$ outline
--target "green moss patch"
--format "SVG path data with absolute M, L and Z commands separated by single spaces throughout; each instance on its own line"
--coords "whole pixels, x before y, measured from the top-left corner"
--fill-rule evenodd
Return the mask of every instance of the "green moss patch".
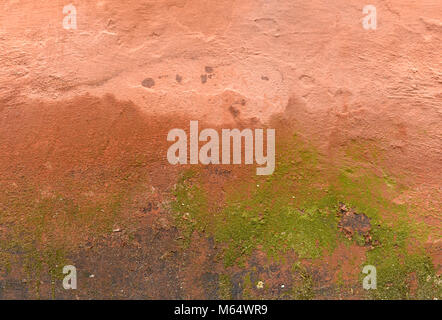
M 212 203 L 205 188 L 210 188 L 204 179 L 204 172 L 197 169 L 186 171 L 178 182 L 175 192 L 175 200 L 172 206 L 176 216 L 178 225 L 187 242 L 194 231 L 201 232 L 214 237 L 223 249 L 222 256 L 226 268 L 235 265 L 243 266 L 254 249 L 264 250 L 269 256 L 282 263 L 284 254 L 290 250 L 295 252 L 300 259 L 321 258 L 325 252 L 331 253 L 340 242 L 351 243 L 339 232 L 337 211 L 339 203 L 343 202 L 357 212 L 366 214 L 370 219 L 372 227 L 371 234 L 374 243 L 378 244 L 375 248 L 367 251 L 367 263 L 378 267 L 379 289 L 374 293 L 370 293 L 367 297 L 382 298 L 433 298 L 441 295 L 436 287 L 432 288 L 422 280 L 435 277 L 431 262 L 422 249 L 422 242 L 426 234 L 425 227 L 413 221 L 409 211 L 417 209 L 407 205 L 398 205 L 391 200 L 404 189 L 393 178 L 384 173 L 380 177 L 367 165 L 359 165 L 364 145 L 355 145 L 357 162 L 350 159 L 339 167 L 333 166 L 313 148 L 295 135 L 288 138 L 279 138 L 276 169 L 273 175 L 265 177 L 254 176 L 247 180 L 231 181 L 222 186 L 226 192 L 223 203 Z M 414 290 L 407 282 L 411 274 L 416 274 L 418 289 Z M 374 151 L 369 153 L 370 159 L 382 157 Z M 352 241 L 358 244 L 356 236 Z M 311 290 L 306 294 L 311 298 Z

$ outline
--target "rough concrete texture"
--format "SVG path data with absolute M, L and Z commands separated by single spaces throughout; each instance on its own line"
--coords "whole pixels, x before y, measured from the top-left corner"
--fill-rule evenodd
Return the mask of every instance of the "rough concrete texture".
M 216 126 L 255 123 L 267 124 L 276 114 L 287 116 L 300 133 L 331 159 L 339 159 L 338 149 L 352 141 L 375 141 L 381 144 L 385 157 L 383 165 L 409 183 L 410 192 L 440 209 L 442 170 L 442 5 L 440 0 L 216 0 L 178 0 L 72 1 L 77 10 L 77 30 L 63 29 L 63 7 L 70 1 L 52 0 L 0 0 L 0 118 L 4 177 L 14 170 L 10 165 L 19 160 L 27 161 L 24 155 L 29 150 L 29 168 L 38 172 L 49 160 L 55 168 L 62 157 L 73 160 L 79 147 L 88 157 L 87 144 L 91 137 L 83 132 L 80 140 L 57 145 L 56 141 L 75 135 L 76 130 L 65 129 L 72 121 L 92 130 L 91 123 L 98 119 L 97 128 L 106 130 L 111 147 L 114 122 L 100 119 L 105 116 L 116 120 L 126 107 L 105 110 L 106 102 L 113 105 L 118 101 L 131 102 L 152 119 L 194 119 Z M 369 2 L 377 7 L 377 30 L 365 30 L 362 25 L 363 8 Z M 156 123 L 152 131 L 152 144 L 163 140 L 171 122 Z M 122 129 L 118 134 L 131 136 L 131 119 L 138 117 L 136 111 L 129 111 Z M 429 239 L 435 261 L 440 261 L 440 239 Z M 95 108 L 91 120 L 80 119 L 89 106 Z M 440 213 L 428 218 L 429 223 L 440 228 Z M 88 104 L 80 105 L 84 96 Z M 101 141 L 99 133 L 94 136 Z
M 436 182 L 441 180 L 441 81 L 441 37 L 440 4 L 439 0 L 405 1 L 399 0 L 375 1 L 378 14 L 378 30 L 365 30 L 362 26 L 364 1 L 269 1 L 210 1 L 206 0 L 124 1 L 76 1 L 78 30 L 63 30 L 63 1 L 2 1 L 0 5 L 0 62 L 2 66 L 0 77 L 0 94 L 3 106 L 16 104 L 29 99 L 48 100 L 63 100 L 86 93 L 99 96 L 110 93 L 123 100 L 131 100 L 147 112 L 159 114 L 182 113 L 190 117 L 220 124 L 234 121 L 229 107 L 242 101 L 247 102 L 240 106 L 240 119 L 256 118 L 265 122 L 273 114 L 288 111 L 294 114 L 308 133 L 318 139 L 325 148 L 356 138 L 385 140 L 403 161 L 402 165 L 416 174 Z

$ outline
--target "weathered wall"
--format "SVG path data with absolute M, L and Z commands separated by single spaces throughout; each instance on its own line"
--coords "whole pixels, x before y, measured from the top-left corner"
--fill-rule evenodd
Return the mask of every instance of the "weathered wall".
M 77 9 L 78 30 L 63 30 L 63 7 L 68 1 L 0 0 L 0 95 L 3 106 L 13 106 L 31 99 L 63 100 L 87 93 L 100 96 L 111 92 L 117 99 L 130 100 L 150 113 L 161 114 L 183 113 L 189 117 L 219 124 L 256 118 L 265 122 L 273 114 L 285 111 L 295 117 L 307 136 L 318 141 L 328 152 L 352 139 L 373 139 L 382 143 L 401 168 L 427 180 L 441 181 L 442 83 L 442 23 L 440 19 L 441 5 L 439 0 L 406 0 L 370 1 L 377 8 L 378 20 L 377 30 L 365 30 L 362 26 L 364 0 L 346 1 L 307 0 L 300 1 L 252 0 L 184 0 L 72 1 Z

